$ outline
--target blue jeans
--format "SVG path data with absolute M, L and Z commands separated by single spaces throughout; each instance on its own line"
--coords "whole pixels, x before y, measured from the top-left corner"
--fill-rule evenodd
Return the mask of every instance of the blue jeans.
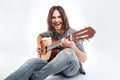
M 66 76 L 71 77 L 77 75 L 79 72 L 80 66 L 79 61 L 75 53 L 72 49 L 68 48 L 66 49 L 68 50 L 70 54 L 66 54 L 63 49 L 58 55 L 57 53 L 57 55 L 54 59 L 49 62 L 43 60 L 38 58 L 34 58 L 30 59 L 26 62 L 17 70 L 8 76 L 5 80 L 43 80 L 48 76 L 54 74 L 61 73 L 61 72 Z

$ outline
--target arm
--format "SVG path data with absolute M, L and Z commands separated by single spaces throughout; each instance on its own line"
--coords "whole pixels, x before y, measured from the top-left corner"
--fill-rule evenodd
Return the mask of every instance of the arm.
M 41 49 L 41 41 L 42 37 L 39 35 L 38 34 L 37 41 L 37 47 L 36 51 L 38 52 L 38 56 L 40 59 Z
M 80 62 L 85 62 L 87 59 L 86 53 L 85 53 L 81 51 L 80 52 L 80 48 L 79 50 L 73 41 L 69 41 L 68 39 L 63 38 L 61 42 L 61 46 L 66 47 L 72 48 L 75 52 Z
M 79 61 L 84 62 L 88 59 L 87 58 L 86 53 L 80 51 L 77 47 L 78 46 L 71 46 L 71 47 L 75 52 L 79 60 Z

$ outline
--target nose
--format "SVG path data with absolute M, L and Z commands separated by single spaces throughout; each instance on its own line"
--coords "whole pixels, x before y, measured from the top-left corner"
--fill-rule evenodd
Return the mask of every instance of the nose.
M 60 20 L 57 18 L 56 17 L 55 22 L 58 22 Z

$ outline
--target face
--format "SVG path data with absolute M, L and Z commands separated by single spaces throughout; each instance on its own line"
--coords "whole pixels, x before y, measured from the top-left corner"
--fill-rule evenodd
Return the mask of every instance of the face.
M 52 24 L 56 30 L 56 31 L 60 31 L 62 27 L 62 19 L 61 15 L 58 10 L 56 10 L 53 12 L 52 19 Z

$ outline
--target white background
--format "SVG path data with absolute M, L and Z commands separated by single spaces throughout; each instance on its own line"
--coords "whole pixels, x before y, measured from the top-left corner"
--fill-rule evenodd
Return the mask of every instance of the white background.
M 85 49 L 87 53 L 88 58 L 84 66 L 87 73 L 87 76 L 88 80 L 119 80 L 120 66 L 119 58 L 120 54 L 120 47 L 119 43 L 120 39 L 119 33 L 120 35 L 120 13 L 119 9 L 120 5 L 119 6 L 120 1 L 118 0 L 0 0 L 0 80 L 2 80 L 12 72 L 16 70 L 19 67 L 27 60 L 30 58 L 36 57 L 37 54 L 36 49 L 36 38 L 38 34 L 42 32 L 47 30 L 47 18 L 48 12 L 51 6 L 55 5 L 59 5 L 63 6 L 68 16 L 69 21 L 71 26 L 78 30 L 85 27 L 89 26 L 93 27 L 96 31 L 95 35 L 89 42 L 85 41 L 84 43 Z

